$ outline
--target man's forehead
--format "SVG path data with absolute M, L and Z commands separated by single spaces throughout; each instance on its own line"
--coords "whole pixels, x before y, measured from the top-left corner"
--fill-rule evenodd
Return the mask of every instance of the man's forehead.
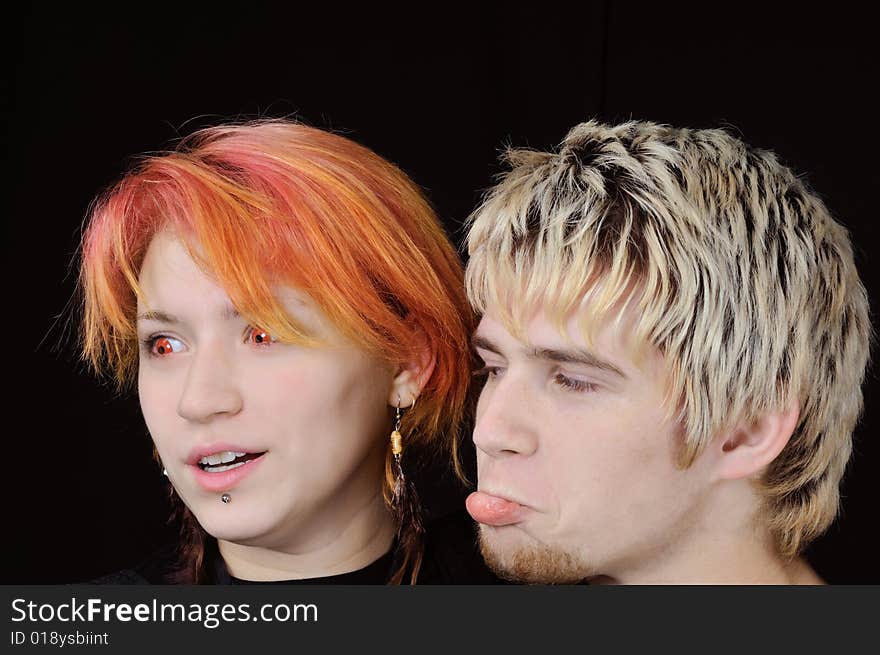
M 554 340 L 563 340 L 563 332 L 557 322 L 555 328 L 548 317 L 541 311 L 532 313 L 525 317 L 502 313 L 494 310 L 490 306 L 482 316 L 475 332 L 475 336 L 511 343 L 516 342 L 526 347 L 532 347 L 535 341 Z
M 564 316 L 554 316 L 542 309 L 530 313 L 527 319 L 508 316 L 490 306 L 482 316 L 472 340 L 475 347 L 502 353 L 520 352 L 533 357 L 541 353 L 550 353 L 550 359 L 605 363 L 599 368 L 606 368 L 625 377 L 627 372 L 634 373 L 636 369 L 656 373 L 663 357 L 657 348 L 638 339 L 635 332 L 635 318 L 631 310 L 599 317 L 585 313 L 583 308 Z
M 551 335 L 556 333 L 556 338 L 547 338 L 539 334 L 529 334 L 525 340 L 517 338 L 509 333 L 505 327 L 489 319 L 486 324 L 481 322 L 482 332 L 478 328 L 473 338 L 473 345 L 477 349 L 509 356 L 515 352 L 529 360 L 547 363 L 564 364 L 589 367 L 607 372 L 625 380 L 629 376 L 623 371 L 624 367 L 616 363 L 610 358 L 585 345 L 562 340 L 558 331 L 550 331 Z M 500 330 L 492 329 L 500 325 Z M 498 343 L 492 339 L 499 339 Z
M 596 330 L 586 331 L 584 328 L 592 324 L 597 317 L 590 316 L 581 308 L 571 311 L 562 312 L 543 307 L 527 310 L 513 311 L 505 311 L 490 305 L 482 315 L 476 331 L 477 335 L 491 336 L 510 342 L 516 341 L 527 347 L 550 345 L 589 346 L 596 335 Z M 604 318 L 596 322 L 595 328 L 603 329 Z

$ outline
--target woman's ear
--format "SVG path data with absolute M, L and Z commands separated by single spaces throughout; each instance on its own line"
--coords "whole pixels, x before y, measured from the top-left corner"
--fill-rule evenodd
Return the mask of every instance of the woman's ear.
M 790 439 L 797 425 L 799 418 L 799 406 L 795 404 L 787 410 L 767 413 L 758 419 L 747 424 L 739 424 L 715 443 L 717 464 L 716 470 L 719 478 L 731 480 L 749 477 L 760 472 L 778 456 Z
M 416 327 L 417 335 L 416 346 L 410 359 L 401 365 L 392 381 L 388 403 L 394 407 L 398 406 L 402 408 L 411 407 L 415 402 L 425 384 L 432 374 L 436 364 L 436 356 L 421 328 Z

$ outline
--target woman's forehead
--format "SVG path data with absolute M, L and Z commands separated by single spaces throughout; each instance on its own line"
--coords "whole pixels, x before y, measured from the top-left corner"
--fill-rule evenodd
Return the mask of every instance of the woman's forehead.
M 141 268 L 139 280 L 138 309 L 139 317 L 145 312 L 160 312 L 167 315 L 202 313 L 214 316 L 221 320 L 237 319 L 240 313 L 212 271 L 205 269 L 204 263 L 193 259 L 193 254 L 199 255 L 199 246 L 197 242 L 184 241 L 175 233 L 166 230 L 157 234 L 151 241 Z M 292 317 L 310 327 L 317 328 L 325 321 L 322 313 L 306 292 L 288 285 L 277 283 L 271 286 L 272 295 Z

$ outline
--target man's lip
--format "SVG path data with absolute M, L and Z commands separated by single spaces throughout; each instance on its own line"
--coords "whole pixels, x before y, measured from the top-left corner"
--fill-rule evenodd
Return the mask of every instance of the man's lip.
M 501 491 L 497 491 L 490 487 L 478 486 L 478 491 L 479 491 L 504 501 L 515 503 L 525 508 L 532 509 L 528 503 L 524 502 L 516 495 Z
M 521 522 L 527 515 L 530 508 L 511 499 L 506 495 L 497 495 L 482 489 L 469 495 L 466 500 L 465 505 L 468 512 L 474 520 L 481 524 L 497 527 L 507 526 Z
M 258 453 L 265 452 L 265 449 L 249 447 L 244 447 L 240 445 L 223 442 L 217 442 L 217 443 L 198 445 L 191 449 L 186 459 L 186 464 L 195 466 L 203 457 L 225 451 L 252 453 Z

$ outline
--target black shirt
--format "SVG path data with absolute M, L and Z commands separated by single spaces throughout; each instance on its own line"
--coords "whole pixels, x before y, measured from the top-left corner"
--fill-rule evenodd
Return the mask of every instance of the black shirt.
M 498 584 L 502 583 L 485 565 L 478 550 L 475 524 L 465 512 L 458 512 L 429 523 L 426 531 L 424 556 L 416 584 Z M 394 556 L 395 547 L 369 565 L 359 570 L 331 576 L 283 581 L 259 582 L 238 579 L 230 575 L 223 560 L 215 546 L 208 554 L 213 575 L 213 584 L 249 585 L 254 584 L 386 584 L 396 569 Z M 135 567 L 110 574 L 89 582 L 89 584 L 168 584 L 168 577 L 176 564 L 177 544 L 169 544 Z
M 273 581 L 252 581 L 235 578 L 229 574 L 224 562 L 219 555 L 215 557 L 213 564 L 215 575 L 215 584 L 250 585 L 293 584 L 333 584 L 352 585 L 369 584 L 382 585 L 386 583 L 392 573 L 393 557 L 394 548 L 372 563 L 359 570 L 324 577 L 300 579 L 289 581 L 285 580 Z

